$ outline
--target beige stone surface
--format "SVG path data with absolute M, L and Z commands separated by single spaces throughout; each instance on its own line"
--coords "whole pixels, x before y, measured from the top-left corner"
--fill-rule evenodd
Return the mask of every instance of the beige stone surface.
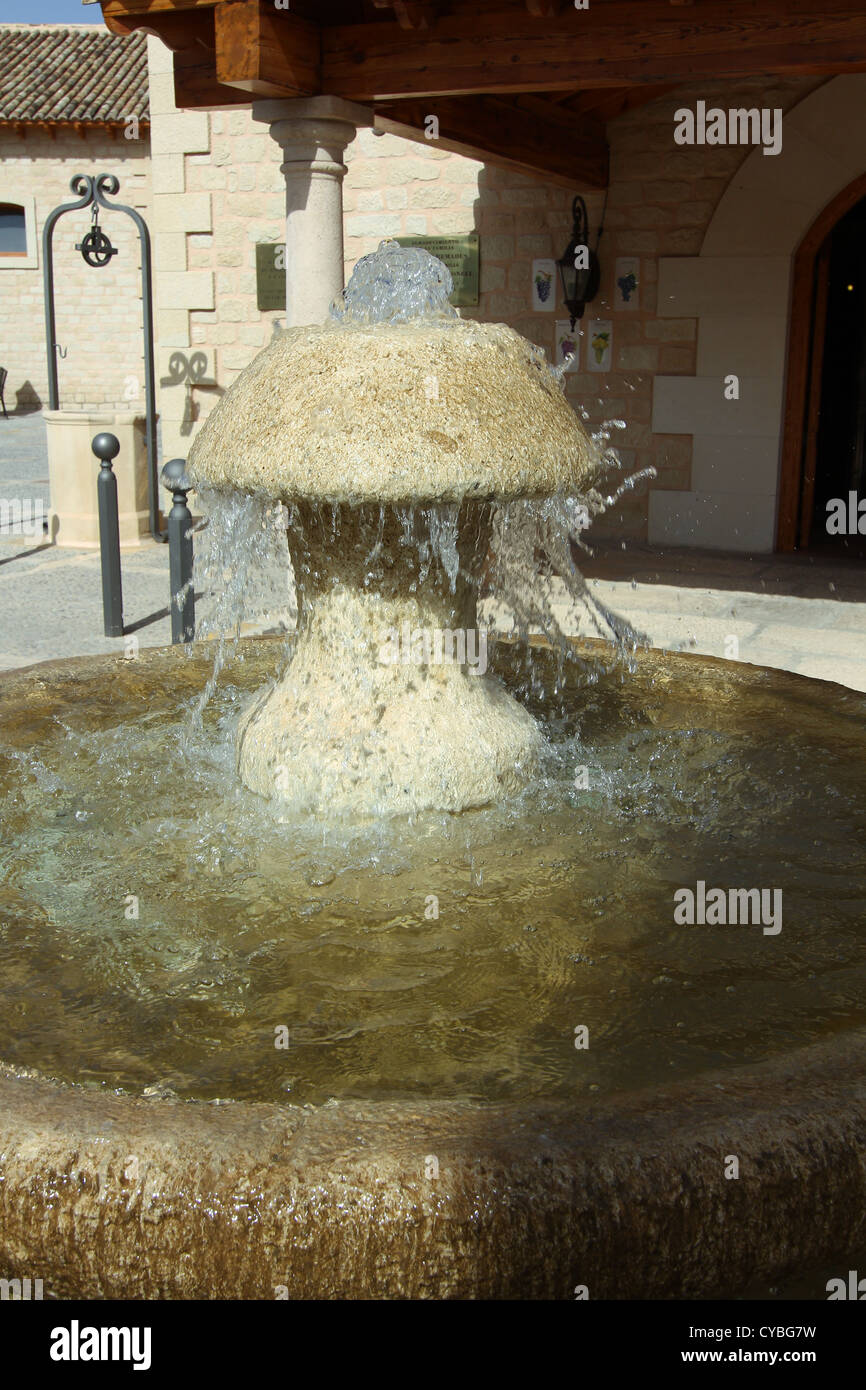
M 612 418 L 626 421 L 613 438 L 627 470 L 656 467 L 655 491 L 690 490 L 691 436 L 647 431 L 655 373 L 690 375 L 694 370 L 696 305 L 677 314 L 677 346 L 668 351 L 666 316 L 676 312 L 658 292 L 659 260 L 694 258 L 697 282 L 707 279 L 702 250 L 731 265 L 716 303 L 720 316 L 754 311 L 762 290 L 760 274 L 742 290 L 741 255 L 761 260 L 773 234 L 798 239 L 827 186 L 820 178 L 822 158 L 843 183 L 858 157 L 860 75 L 832 79 L 764 79 L 683 87 L 608 123 L 612 180 L 608 191 L 587 193 L 590 226 L 597 231 L 605 204 L 600 293 L 587 314 L 614 320 L 613 370 L 604 374 L 586 371 L 586 337 L 581 338 L 579 367 L 565 378 L 568 398 L 586 412 L 593 431 Z M 37 220 L 67 193 L 70 174 L 95 164 L 117 173 L 128 193 L 132 160 L 141 154 L 142 184 L 152 178 L 156 206 L 150 219 L 158 254 L 162 236 L 173 240 L 157 271 L 157 345 L 205 351 L 220 388 L 226 389 L 285 319 L 285 309 L 259 311 L 256 298 L 255 245 L 285 238 L 285 197 L 279 150 L 246 110 L 177 113 L 171 96 L 171 53 L 155 38 L 148 39 L 156 151 L 151 158 L 146 142 L 113 141 L 113 155 L 101 136 L 6 132 L 0 181 L 1 200 L 36 194 Z M 536 313 L 531 300 L 532 258 L 560 255 L 569 235 L 571 192 L 535 178 L 448 154 L 431 141 L 412 142 L 362 129 L 345 153 L 345 273 L 386 234 L 442 234 L 478 230 L 481 240 L 481 291 L 478 305 L 461 310 L 464 319 L 507 322 L 554 357 L 554 324 L 565 315 L 559 294 L 555 313 Z M 107 272 L 88 272 L 64 241 L 58 286 L 62 312 L 58 337 L 73 348 L 60 368 L 64 401 L 94 404 L 93 392 L 119 405 L 139 369 L 128 365 L 127 343 L 138 359 L 137 314 L 113 312 L 119 298 L 137 287 L 134 236 Z M 786 140 L 783 155 L 771 160 L 741 147 L 683 148 L 672 144 L 673 112 L 699 99 L 725 106 L 784 108 Z M 40 270 L 0 268 L 0 362 L 10 367 L 10 399 L 25 382 L 44 392 Z M 185 455 L 215 396 L 168 386 L 158 389 L 164 457 Z M 641 486 L 594 524 L 593 534 L 646 537 L 648 501 Z M 616 257 L 640 256 L 640 304 L 630 311 L 615 307 Z M 187 291 L 161 278 L 212 272 L 214 297 L 202 308 L 200 282 Z M 768 183 L 793 167 L 782 182 L 790 207 Z M 83 323 L 79 310 L 84 301 L 94 308 Z M 209 246 L 194 244 L 201 233 L 213 235 Z M 831 132 L 848 131 L 842 146 Z M 68 274 L 69 296 L 59 287 Z
M 288 538 L 297 591 L 299 630 L 291 665 L 275 687 L 262 691 L 240 720 L 237 743 L 239 775 L 252 790 L 324 819 L 413 813 L 430 808 L 456 811 L 499 801 L 517 792 L 534 774 L 543 739 L 534 719 L 487 672 L 487 632 L 477 628 L 476 599 L 491 532 L 491 507 L 469 501 L 449 516 L 427 510 L 412 517 L 412 543 L 407 543 L 408 512 L 376 503 L 355 507 L 303 503 L 294 507 Z M 447 563 L 433 532 L 450 523 Z
M 83 128 L 81 134 L 67 127 L 46 128 L 5 127 L 0 144 L 0 203 L 32 204 L 35 215 L 34 263 L 20 269 L 14 258 L 0 257 L 0 364 L 10 373 L 4 393 L 8 409 L 48 402 L 44 312 L 42 234 L 47 215 L 58 205 L 77 201 L 69 186 L 74 173 L 113 173 L 119 180 L 118 202 L 135 207 L 147 221 L 151 221 L 151 167 L 147 126 L 141 126 L 139 139 L 126 139 L 122 131 L 99 127 Z M 61 216 L 54 233 L 56 340 L 66 354 L 58 359 L 60 406 L 143 408 L 144 377 L 139 234 L 130 218 L 120 213 L 101 213 L 101 224 L 118 252 L 106 268 L 87 267 L 75 245 L 90 228 L 91 210 Z
M 414 644 L 422 661 L 412 661 L 411 633 L 450 633 L 442 652 L 460 652 L 450 637 L 456 625 L 444 605 L 411 597 L 388 598 L 343 586 L 319 597 L 287 672 L 275 688 L 262 693 L 242 719 L 238 731 L 238 771 L 252 791 L 284 800 L 295 809 L 327 818 L 410 814 L 432 808 L 455 812 L 500 801 L 520 790 L 535 772 L 543 741 L 535 720 L 492 678 L 486 675 L 486 634 L 480 640 L 474 627 L 467 647 L 475 665 L 423 659 L 423 640 Z
M 608 123 L 612 179 L 608 193 L 586 193 L 591 228 L 598 229 L 605 204 L 600 293 L 586 315 L 614 319 L 613 370 L 603 374 L 586 371 L 586 337 L 581 338 L 579 368 L 565 377 L 568 400 L 586 412 L 591 430 L 614 418 L 626 423 L 613 437 L 625 469 L 657 468 L 656 490 L 689 489 L 691 436 L 649 432 L 654 372 L 690 375 L 695 370 L 695 318 L 678 317 L 675 340 L 667 338 L 669 306 L 657 294 L 659 257 L 697 257 L 717 204 L 749 155 L 741 146 L 688 149 L 672 145 L 674 110 L 699 98 L 728 105 L 781 107 L 787 112 L 822 79 L 757 80 L 683 88 Z M 346 273 L 386 235 L 448 234 L 478 230 L 481 240 L 481 291 L 478 305 L 460 310 L 466 320 L 506 321 L 554 358 L 554 322 L 565 315 L 558 295 L 556 313 L 535 312 L 531 295 L 532 258 L 561 255 L 570 229 L 570 193 L 536 178 L 449 154 L 431 141 L 411 142 L 363 128 L 345 152 L 344 208 Z M 219 384 L 226 387 L 266 343 L 285 312 L 257 310 L 254 275 L 256 242 L 281 242 L 285 234 L 280 154 L 245 110 L 210 113 L 210 155 L 190 153 L 183 157 L 187 192 L 209 192 L 213 202 L 214 241 L 209 251 L 189 249 L 189 269 L 224 268 L 229 274 L 216 282 L 215 309 L 188 312 L 188 345 L 219 350 Z M 593 535 L 647 536 L 647 490 L 640 486 L 594 523 Z M 192 419 L 177 415 L 178 401 L 160 401 L 169 453 L 183 454 L 204 422 L 211 400 L 195 399 Z M 616 256 L 640 256 L 641 287 L 638 307 L 625 311 L 615 306 Z M 185 312 L 161 310 L 160 333 L 172 314 L 171 343 L 182 346 L 176 325 Z M 160 155 L 153 163 L 158 187 L 162 163 L 176 156 Z M 176 188 L 176 170 L 165 172 Z M 225 186 L 213 181 L 225 170 Z
M 666 250 L 693 250 L 691 257 L 662 258 L 659 268 L 659 313 L 699 316 L 699 371 L 740 374 L 740 400 L 736 405 L 739 465 L 761 438 L 780 448 L 783 417 L 781 394 L 786 367 L 790 280 L 794 252 L 809 228 L 833 198 L 861 175 L 866 148 L 866 123 L 863 112 L 866 78 L 861 73 L 835 77 L 802 94 L 802 99 L 783 115 L 783 150 L 769 159 L 759 149 L 749 150 L 704 222 L 703 242 L 694 248 L 668 246 Z M 768 552 L 776 546 L 777 478 L 764 482 L 765 496 L 760 507 L 752 487 L 744 524 L 738 524 L 737 502 L 722 495 L 732 487 L 703 493 L 696 474 L 676 507 L 671 496 L 650 499 L 648 537 L 651 543 L 691 544 Z M 705 382 L 655 378 L 654 419 L 659 428 L 685 431 L 693 437 L 697 461 L 707 438 L 730 432 L 718 408 L 707 407 Z M 762 320 L 754 337 L 749 323 L 757 314 Z M 754 338 L 745 354 L 737 345 Z M 786 107 L 763 99 L 759 105 Z
M 586 433 L 551 371 L 533 347 L 507 326 L 431 317 L 403 324 L 337 325 L 290 330 L 273 341 L 242 373 L 199 432 L 189 456 L 191 474 L 199 480 L 290 500 L 301 497 L 392 502 L 504 497 L 579 491 L 592 476 L 594 460 Z
M 282 155 L 281 170 L 285 183 L 285 263 L 288 268 L 285 299 L 287 325 L 292 327 L 325 321 L 331 302 L 341 294 L 344 282 L 344 256 L 342 182 L 347 168 L 343 161 L 347 146 L 356 137 L 357 127 L 372 124 L 371 109 L 326 95 L 304 100 L 253 102 L 253 119 L 266 123 L 269 135 L 277 144 Z M 250 153 L 259 159 L 257 142 L 250 141 L 251 148 L 238 151 L 242 160 Z
M 54 1085 L 34 1075 L 0 1074 L 0 1265 L 7 1276 L 39 1274 L 47 1297 L 104 1299 L 517 1298 L 573 1300 L 579 1283 L 593 1299 L 738 1297 L 757 1280 L 765 1287 L 833 1260 L 842 1276 L 866 1237 L 866 1035 L 850 1032 L 763 1063 L 587 1104 L 480 1105 L 467 1101 L 342 1102 L 318 1108 L 137 1099 Z M 727 1154 L 739 1158 L 740 1180 L 725 1180 Z M 426 1177 L 428 1155 L 438 1158 L 438 1178 Z
M 778 440 L 784 382 L 781 375 L 754 375 L 740 379 L 738 400 L 728 400 L 725 394 L 725 376 L 656 376 L 652 420 L 654 431 L 701 436 L 729 437 L 731 450 L 736 448 L 738 435 L 750 443 L 761 438 Z M 768 370 L 776 363 L 767 363 Z
M 49 533 L 55 545 L 86 549 L 99 548 L 99 526 L 97 481 L 101 465 L 92 452 L 92 439 L 104 430 L 115 434 L 121 447 L 113 466 L 117 484 L 120 541 L 122 546 L 137 546 L 150 535 L 146 445 L 144 417 L 133 412 L 115 412 L 107 409 L 99 412 L 45 411 L 51 502 Z

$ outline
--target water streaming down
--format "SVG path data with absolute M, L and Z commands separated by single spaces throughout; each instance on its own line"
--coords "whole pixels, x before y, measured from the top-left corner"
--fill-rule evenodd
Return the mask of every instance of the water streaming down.
M 239 393 L 246 427 L 229 411 L 211 417 L 206 529 L 197 537 L 197 576 L 212 644 L 6 676 L 0 726 L 0 1060 L 73 1082 L 164 1095 L 322 1102 L 350 1097 L 574 1098 L 752 1061 L 863 1021 L 866 978 L 862 949 L 864 699 L 781 674 L 641 651 L 637 635 L 591 600 L 577 568 L 585 524 L 620 487 L 606 429 L 593 441 L 559 415 L 562 389 L 539 354 L 500 326 L 462 324 L 412 259 L 388 249 L 359 267 L 331 329 L 299 330 L 258 357 Z M 673 890 L 684 883 L 775 884 L 785 886 L 785 930 L 680 928 L 673 921 Z M 281 750 L 273 781 L 258 791 L 237 777 L 237 731 L 270 701 L 306 739 Z M 489 644 L 486 673 L 426 660 L 424 632 L 490 622 L 523 639 Z M 571 644 L 563 634 L 569 603 L 582 606 L 605 644 Z M 480 371 L 515 382 L 515 399 L 477 405 Z M 411 315 L 389 291 L 409 267 Z M 282 636 L 238 643 L 248 621 Z M 453 725 L 440 731 L 458 766 L 441 763 L 437 712 Z M 503 776 L 489 780 L 488 747 L 503 749 Z M 287 435 L 300 390 L 310 419 Z M 543 413 L 545 431 L 519 414 L 527 399 Z M 402 659 L 379 661 L 390 628 Z M 315 738 L 327 739 L 325 765 L 309 752 Z M 574 1047 L 577 1027 L 589 1028 L 589 1051 Z M 380 399 L 372 360 L 388 380 Z M 558 442 L 533 456 L 540 435 Z M 383 755 L 376 730 L 397 746 Z
M 360 262 L 326 329 L 303 329 L 271 345 L 244 373 L 206 423 L 190 454 L 192 475 L 223 489 L 231 482 L 255 495 L 279 498 L 288 506 L 288 540 L 298 601 L 297 639 L 288 668 L 253 704 L 239 726 L 239 773 L 250 788 L 317 815 L 402 814 L 435 807 L 456 812 L 511 796 L 537 773 L 544 743 L 537 722 L 486 673 L 489 623 L 506 615 L 519 638 L 539 629 L 569 658 L 555 606 L 535 578 L 540 563 L 564 585 L 564 600 L 584 606 L 597 630 L 628 653 L 639 637 L 591 599 L 576 567 L 580 532 L 607 504 L 595 485 L 617 461 L 606 430 L 591 439 L 565 401 L 561 380 L 539 349 L 503 326 L 465 323 L 448 302 L 452 279 L 445 266 L 425 252 L 386 243 Z

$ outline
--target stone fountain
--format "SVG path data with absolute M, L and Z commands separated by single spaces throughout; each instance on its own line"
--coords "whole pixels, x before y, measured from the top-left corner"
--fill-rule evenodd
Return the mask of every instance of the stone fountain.
M 517 791 L 537 767 L 541 735 L 533 718 L 499 686 L 444 651 L 478 644 L 477 595 L 491 540 L 493 504 L 507 500 L 583 491 L 591 478 L 595 452 L 543 354 L 506 325 L 460 321 L 448 300 L 453 278 L 429 253 L 384 242 L 378 252 L 361 260 L 328 326 L 292 329 L 278 338 L 243 372 L 204 426 L 189 456 L 190 476 L 198 482 L 262 493 L 292 506 L 291 553 L 299 593 L 300 638 L 286 677 L 250 709 L 239 733 L 239 772 L 248 787 L 316 812 L 384 813 L 484 805 Z M 440 635 L 444 660 L 415 659 L 410 646 L 423 635 Z M 435 543 L 450 520 L 450 554 Z M 389 660 L 388 633 L 406 639 Z
M 42 1278 L 48 1295 L 93 1298 L 738 1297 L 796 1277 L 814 1298 L 866 1248 L 866 1031 L 862 896 L 866 698 L 827 683 L 707 658 L 634 650 L 626 663 L 601 641 L 491 644 L 489 673 L 467 659 L 483 586 L 542 561 L 562 576 L 570 565 L 575 494 L 594 508 L 600 460 L 542 356 L 508 328 L 462 322 L 449 311 L 444 267 L 388 246 L 359 266 L 331 323 L 278 338 L 241 375 L 199 433 L 189 464 L 219 513 L 220 495 L 282 500 L 299 603 L 299 631 L 283 675 L 279 639 L 241 642 L 220 666 L 210 645 L 47 664 L 0 678 L 0 1278 Z M 782 930 L 677 925 L 673 892 L 699 881 L 784 889 Z M 517 586 L 512 592 L 519 631 L 551 617 Z M 444 632 L 463 634 L 466 661 L 429 659 Z
M 293 329 L 275 339 L 236 380 L 193 444 L 188 467 L 194 481 L 278 498 L 291 507 L 290 550 L 299 595 L 300 637 L 289 671 L 249 712 L 239 732 L 239 773 L 249 788 L 317 813 L 400 813 L 436 808 L 458 811 L 513 795 L 537 767 L 541 736 L 535 720 L 499 685 L 448 654 L 478 645 L 477 595 L 491 540 L 494 504 L 517 498 L 579 493 L 587 489 L 596 461 L 592 446 L 544 355 L 508 327 L 462 321 L 448 302 L 453 283 L 446 267 L 426 252 L 385 242 L 377 253 L 361 260 L 328 326 Z M 438 635 L 445 660 L 433 661 L 411 650 Z M 389 660 L 387 634 L 405 638 Z M 436 543 L 447 529 L 450 552 Z

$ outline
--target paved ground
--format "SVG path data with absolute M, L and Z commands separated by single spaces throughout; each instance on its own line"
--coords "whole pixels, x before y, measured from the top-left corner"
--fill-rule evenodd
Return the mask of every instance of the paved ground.
M 0 670 L 65 656 L 123 651 L 125 639 L 106 639 L 103 635 L 100 558 L 97 551 L 63 549 L 50 545 L 41 535 L 10 534 L 9 509 L 0 518 Z M 139 549 L 123 551 L 122 563 L 125 621 L 142 645 L 163 645 L 170 641 L 168 547 L 151 542 Z M 44 420 L 37 414 L 0 419 L 0 500 L 23 502 L 25 518 L 33 516 L 39 502 L 47 514 L 49 495 Z M 97 469 L 94 459 L 94 488 Z
M 599 548 L 595 559 L 582 566 L 594 594 L 650 637 L 654 646 L 675 650 L 687 650 L 790 670 L 866 691 L 866 563 L 836 561 L 809 556 L 735 556 L 682 550 L 657 551 L 630 546 Z
M 653 645 L 770 665 L 836 681 L 866 692 L 866 564 L 801 557 L 748 557 L 681 550 L 660 551 L 604 545 L 583 568 L 595 596 L 651 637 Z M 123 650 L 124 640 L 103 638 L 99 553 L 59 549 L 36 539 L 11 536 L 0 528 L 0 670 L 58 657 Z M 143 646 L 166 644 L 170 639 L 168 561 L 167 547 L 151 543 L 123 554 L 124 614 L 128 626 Z M 48 477 L 43 420 L 37 415 L 0 419 L 0 501 L 48 501 Z

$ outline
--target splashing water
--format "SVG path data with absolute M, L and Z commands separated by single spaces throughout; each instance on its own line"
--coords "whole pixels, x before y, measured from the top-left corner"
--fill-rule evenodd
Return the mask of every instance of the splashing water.
M 263 611 L 280 611 L 280 629 L 291 635 L 283 675 L 257 715 L 254 735 L 239 727 L 239 770 L 247 785 L 267 794 L 273 768 L 290 763 L 298 786 L 298 751 L 286 752 L 296 731 L 313 758 L 329 757 L 330 776 L 381 755 L 382 731 L 408 719 L 399 736 L 386 739 L 393 751 L 428 725 L 432 706 L 422 703 L 409 715 L 418 687 L 410 682 L 402 699 L 368 653 L 367 624 L 384 611 L 399 630 L 423 619 L 430 629 L 497 630 L 526 641 L 540 633 L 550 641 L 561 666 L 571 660 L 591 684 L 610 662 L 591 663 L 577 656 L 569 638 L 579 633 L 604 638 L 613 661 L 629 668 L 644 637 L 590 595 L 577 564 L 580 552 L 592 553 L 581 536 L 594 520 L 653 470 L 644 470 L 610 487 L 604 480 L 623 466 L 609 438 L 624 422 L 608 421 L 592 437 L 577 428 L 560 404 L 520 446 L 521 496 L 515 497 L 510 430 L 500 431 L 488 462 L 452 471 L 432 453 L 423 478 L 407 480 L 408 496 L 389 486 L 388 467 L 356 472 L 350 501 L 342 492 L 344 477 L 303 458 L 288 487 L 271 426 L 272 470 L 244 472 L 243 495 L 221 481 L 234 475 L 229 465 L 205 502 L 211 518 L 197 572 L 212 605 L 199 634 L 218 636 L 213 674 L 196 708 L 196 719 L 213 693 L 227 650 Z M 453 286 L 447 267 L 426 252 L 387 242 L 359 262 L 323 333 L 328 340 L 353 327 L 391 329 L 414 323 L 424 351 L 431 351 L 458 317 L 448 298 Z M 563 376 L 551 367 L 543 350 L 504 329 L 491 337 L 457 334 L 468 356 L 470 430 L 484 428 L 484 410 L 473 403 L 486 382 L 497 380 L 504 411 L 564 396 Z M 481 738 L 489 760 L 493 727 L 500 741 L 494 773 L 501 786 L 529 759 L 530 732 L 502 701 L 470 715 L 474 697 L 453 682 L 447 688 L 455 703 L 440 723 L 438 756 L 453 770 L 463 739 Z M 357 402 L 321 389 L 309 409 L 327 414 L 334 454 L 353 469 Z M 395 410 L 412 410 L 411 399 L 403 403 L 398 376 L 382 400 L 382 381 L 362 375 L 360 389 L 374 430 Z M 577 496 L 551 492 L 557 477 L 590 479 L 593 485 Z M 393 795 L 409 797 L 418 775 L 394 772 Z M 422 439 L 447 443 L 473 459 L 472 446 L 430 429 Z M 459 356 L 448 369 L 457 382 L 468 370 Z M 441 681 L 425 688 L 424 698 L 445 698 Z M 264 477 L 287 507 L 266 498 Z M 289 602 L 285 578 L 293 568 L 294 605 Z M 309 702 L 309 683 L 320 685 L 320 699 Z M 525 756 L 506 741 L 527 739 Z M 339 650 L 339 696 L 332 684 Z M 541 497 L 533 487 L 536 475 L 548 490 Z M 437 383 L 448 400 L 450 376 Z M 313 708 L 321 726 L 306 728 Z M 473 794 L 463 781 L 455 799 Z M 501 481 L 494 451 L 503 450 Z M 406 469 L 395 452 L 397 476 Z M 503 355 L 510 367 L 500 376 Z
M 453 288 L 453 278 L 444 263 L 419 248 L 404 248 L 394 241 L 384 241 L 376 252 L 364 257 L 357 263 L 347 287 L 331 307 L 330 317 L 343 326 L 388 322 L 401 323 L 420 317 L 441 316 L 456 318 L 457 312 L 448 300 Z
M 455 503 L 437 508 L 428 508 L 425 513 L 428 524 L 433 555 L 447 575 L 450 581 L 451 593 L 455 592 L 460 569 L 460 561 L 457 544 L 458 532 L 458 507 Z
M 634 653 L 650 641 L 592 595 L 579 568 L 579 553 L 593 554 L 582 534 L 627 492 L 656 472 L 645 468 L 629 476 L 605 495 L 596 488 L 576 497 L 558 496 L 512 500 L 494 507 L 491 549 L 481 591 L 480 623 L 525 642 L 538 633 L 546 637 L 563 661 L 575 662 L 591 684 L 609 663 L 578 656 L 570 639 L 579 630 L 607 641 L 612 659 L 632 670 Z M 209 521 L 198 534 L 195 583 L 205 594 L 200 609 L 199 638 L 216 638 L 213 672 L 195 707 L 196 721 L 211 697 L 229 652 L 236 654 L 242 633 L 281 630 L 287 637 L 284 666 L 290 662 L 299 609 L 309 576 L 293 574 L 286 533 L 298 524 L 296 510 L 258 495 L 204 487 L 198 498 Z M 440 571 L 454 595 L 459 581 L 478 582 L 462 569 L 458 546 L 458 504 L 418 505 L 394 507 L 401 531 L 400 546 L 417 551 L 419 586 Z M 601 469 L 623 468 L 616 452 L 609 444 L 609 430 L 623 425 L 616 420 L 603 427 L 593 439 Z M 365 560 L 369 582 L 381 573 L 382 541 L 390 508 L 381 504 L 377 537 Z M 327 529 L 334 545 L 340 544 L 342 507 L 325 503 Z
M 241 657 L 237 646 L 245 628 L 254 625 L 256 631 L 284 631 L 289 637 L 297 623 L 297 602 L 287 542 L 287 509 L 279 502 L 236 491 L 210 488 L 205 485 L 198 492 L 197 505 L 208 519 L 197 533 L 195 581 L 205 594 L 197 622 L 197 640 L 216 639 L 213 670 L 193 710 L 193 721 L 200 726 L 201 714 L 212 697 L 229 651 Z
M 630 665 L 641 637 L 590 597 L 576 563 L 588 525 L 651 470 L 604 489 L 601 480 L 622 465 L 608 442 L 615 420 L 592 437 L 597 484 L 583 495 L 495 502 L 352 505 L 316 495 L 285 508 L 260 495 L 200 490 L 199 501 L 209 519 L 197 546 L 196 586 L 207 591 L 200 636 L 217 636 L 211 673 L 200 643 L 184 661 L 175 650 L 148 652 L 117 670 L 83 661 L 36 682 L 29 674 L 10 677 L 0 722 L 0 1058 L 77 1082 L 161 1094 L 321 1103 L 333 1097 L 577 1098 L 601 1087 L 611 1093 L 811 1040 L 863 1020 L 861 716 L 854 694 L 811 693 L 797 677 L 641 653 L 636 680 L 573 658 L 568 603 L 582 607 L 616 659 Z M 541 629 L 554 650 L 497 644 L 491 666 L 507 698 L 519 692 L 548 736 L 537 781 L 456 817 L 438 803 L 407 817 L 287 818 L 281 806 L 248 790 L 235 772 L 239 709 L 274 671 L 271 643 L 237 644 L 250 619 L 292 633 L 304 599 L 339 583 L 338 551 L 363 599 L 393 567 L 452 596 L 467 587 L 508 608 L 521 637 Z M 733 862 L 742 883 L 771 883 L 780 862 L 791 872 L 785 933 L 771 952 L 754 952 L 748 934 L 682 934 L 671 921 L 670 885 L 689 882 L 699 864 L 708 880 L 726 880 Z M 448 314 L 446 276 L 431 281 L 422 255 L 388 249 L 351 284 L 335 317 L 351 323 Z M 467 566 L 460 513 L 475 515 L 482 543 Z M 603 1045 L 581 1054 L 571 1045 L 575 1019 L 584 1019 Z M 174 759 L 164 753 L 191 707 L 199 719 Z M 291 1025 L 292 1053 L 274 1049 L 274 1022 Z M 466 761 L 486 755 L 481 741 L 459 748 Z M 538 371 L 552 371 L 539 350 L 530 359 Z M 292 574 L 287 537 L 302 560 Z M 335 719 L 326 700 L 318 732 Z M 328 647 L 329 676 L 343 648 Z M 137 912 L 123 911 L 128 887 Z
M 576 667 L 568 669 L 559 703 L 543 698 L 556 677 L 553 653 L 535 648 L 539 679 L 529 698 L 551 735 L 545 776 L 515 799 L 461 817 L 440 813 L 370 822 L 284 821 L 276 805 L 247 791 L 236 777 L 233 730 L 239 707 L 273 670 L 273 642 L 253 641 L 229 655 L 200 733 L 174 757 L 183 718 L 209 672 L 203 647 L 179 662 L 177 649 L 144 650 L 134 662 L 84 659 L 47 672 L 37 688 L 31 673 L 9 675 L 0 721 L 0 1059 L 91 1087 L 313 1104 L 357 1098 L 581 1099 L 759 1058 L 863 1022 L 866 1005 L 862 893 L 866 864 L 862 786 L 864 699 L 784 673 L 643 653 L 635 679 L 611 672 L 587 691 Z M 772 883 L 780 861 L 787 865 L 784 930 L 769 949 L 755 949 L 754 930 L 683 931 L 672 922 L 671 885 L 693 882 L 697 863 L 714 882 Z M 499 679 L 513 689 L 524 652 L 502 645 L 494 653 Z M 586 1020 L 601 1045 L 577 1053 L 573 1045 L 574 1020 Z M 274 1049 L 276 1023 L 291 1027 L 291 1050 Z M 441 914 L 425 916 L 429 893 L 439 895 Z M 123 911 L 130 892 L 141 906 L 135 920 Z

